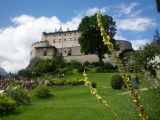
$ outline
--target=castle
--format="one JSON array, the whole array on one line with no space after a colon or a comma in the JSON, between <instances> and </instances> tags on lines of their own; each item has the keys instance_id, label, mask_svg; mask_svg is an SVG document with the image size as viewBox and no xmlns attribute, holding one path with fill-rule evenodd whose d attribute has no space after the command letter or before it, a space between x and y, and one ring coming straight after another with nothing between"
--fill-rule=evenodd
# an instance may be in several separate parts
<instances>
[{"instance_id":1,"label":"castle","mask_svg":"<svg viewBox=\"0 0 160 120\"><path fill-rule=\"evenodd\" d=\"M42 34L41 41L36 42L32 44L32 49L30 55L31 60L35 58L46 59L51 59L55 57L55 56L59 56L62 55L66 61L67 62L74 60L83 63L86 61L91 62L96 62L99 60L96 54L89 54L85 55L85 54L80 52L80 45L78 41L78 40L80 36L80 31L76 30L74 30L70 31L69 29L66 31L62 31L62 28L60 28L59 31L52 32L48 33L44 32ZM119 53L125 50L132 50L132 45L130 42L122 40L116 40L117 52ZM115 65L113 57L109 54L105 54L105 58L102 60L105 62L109 62Z\"/></svg>"}]
</instances>

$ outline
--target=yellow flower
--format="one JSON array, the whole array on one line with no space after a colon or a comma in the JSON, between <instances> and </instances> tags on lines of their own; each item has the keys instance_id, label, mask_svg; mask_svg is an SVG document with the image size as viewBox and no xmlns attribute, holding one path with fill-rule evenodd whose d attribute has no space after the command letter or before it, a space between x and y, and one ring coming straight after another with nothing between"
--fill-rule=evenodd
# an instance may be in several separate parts
<instances>
[{"instance_id":1,"label":"yellow flower","mask_svg":"<svg viewBox=\"0 0 160 120\"><path fill-rule=\"evenodd\" d=\"M120 61L119 56L116 52L113 47L113 45L110 41L110 36L107 35L101 21L101 15L99 11L96 15L97 15L97 18L98 26L101 32L101 36L103 37L103 41L105 45L107 45L112 55L113 55L119 70L121 72L122 76L124 79L125 84L126 84L130 91L130 96L133 97L133 102L135 102L136 106L142 110L138 111L139 113L139 115L142 119L147 120L148 118L148 117L143 110L143 106L141 104L140 100L136 94L137 93L133 90L131 82L129 79L128 75L125 70L121 60ZM98 96L96 97L100 99L102 99L98 97Z\"/></svg>"}]
</instances>

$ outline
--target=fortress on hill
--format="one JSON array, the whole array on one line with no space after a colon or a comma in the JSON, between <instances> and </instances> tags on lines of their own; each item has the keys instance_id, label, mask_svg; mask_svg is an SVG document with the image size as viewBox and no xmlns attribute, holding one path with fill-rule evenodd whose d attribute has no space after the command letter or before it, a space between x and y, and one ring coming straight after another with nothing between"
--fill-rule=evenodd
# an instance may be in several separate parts
<instances>
[{"instance_id":1,"label":"fortress on hill","mask_svg":"<svg viewBox=\"0 0 160 120\"><path fill-rule=\"evenodd\" d=\"M42 34L41 41L36 42L32 44L32 49L30 55L31 60L35 58L46 59L51 59L55 57L55 56L59 56L62 55L66 61L67 62L74 60L83 63L86 61L91 62L96 62L99 60L96 54L89 54L85 55L85 54L80 52L80 45L78 41L78 40L80 36L80 31L76 30L70 31L69 29L66 31L62 31L62 28L60 28L59 31L52 32L48 33L44 32ZM132 50L132 45L130 42L122 40L116 40L117 52L120 53L125 50ZM105 58L102 60L105 62L109 62L115 65L113 57L109 54L105 54Z\"/></svg>"}]
</instances>

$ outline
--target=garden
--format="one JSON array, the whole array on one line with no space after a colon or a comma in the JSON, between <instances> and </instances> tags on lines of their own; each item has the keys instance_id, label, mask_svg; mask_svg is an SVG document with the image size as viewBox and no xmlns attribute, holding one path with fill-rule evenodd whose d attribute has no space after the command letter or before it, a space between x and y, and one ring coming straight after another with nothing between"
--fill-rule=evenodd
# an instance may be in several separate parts
<instances>
[{"instance_id":1,"label":"garden","mask_svg":"<svg viewBox=\"0 0 160 120\"><path fill-rule=\"evenodd\" d=\"M113 55L117 65L115 67L107 62L106 63L102 62L103 53L99 53L99 63L93 63L85 62L82 66L82 64L76 61L72 61L66 64L61 56L55 59L51 60L39 60L31 72L25 70L19 71L19 75L25 77L31 78L28 80L12 80L7 83L6 90L4 94L0 94L0 113L1 117L0 120L15 120L20 119L27 120L31 119L38 120L49 120L53 119L64 120L102 120L106 119L110 120L114 119L119 120L135 120L139 119L148 120L160 120L160 110L159 106L160 102L160 92L159 81L155 78L154 74L151 74L148 78L145 71L144 74L141 69L148 70L153 73L153 69L147 66L154 56L158 53L157 49L156 49L149 45L146 45L143 50L140 50L132 54L129 59L136 60L129 66L127 62L127 67L125 60L121 59L115 50L110 38L105 31L105 30L101 21L101 17L103 17L105 21L106 16L102 16L98 13L97 15L91 17L96 17L103 41L108 50ZM133 73L139 79L137 88L135 88L132 79ZM147 53L151 53L146 56L141 57ZM80 25L80 29L84 27ZM80 38L80 40L84 40Z\"/></svg>"}]
</instances>

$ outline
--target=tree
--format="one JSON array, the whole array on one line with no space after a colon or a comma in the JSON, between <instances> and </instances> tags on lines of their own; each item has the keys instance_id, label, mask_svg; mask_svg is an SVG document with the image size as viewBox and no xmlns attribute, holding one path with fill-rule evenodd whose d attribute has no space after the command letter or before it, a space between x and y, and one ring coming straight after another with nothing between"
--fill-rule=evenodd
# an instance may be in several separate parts
<instances>
[{"instance_id":1,"label":"tree","mask_svg":"<svg viewBox=\"0 0 160 120\"><path fill-rule=\"evenodd\" d=\"M31 71L23 69L18 71L18 76L20 76L30 78L32 77L32 75Z\"/></svg>"},{"instance_id":2,"label":"tree","mask_svg":"<svg viewBox=\"0 0 160 120\"><path fill-rule=\"evenodd\" d=\"M143 69L146 70L151 61L154 60L156 55L160 54L160 52L156 47L151 44L150 45L148 44L144 46L143 49L140 49L132 53L132 59L134 62L132 64L133 68L135 71L139 71Z\"/></svg>"},{"instance_id":3,"label":"tree","mask_svg":"<svg viewBox=\"0 0 160 120\"><path fill-rule=\"evenodd\" d=\"M158 29L156 29L154 35L154 39L152 39L156 42L160 44L160 35Z\"/></svg>"},{"instance_id":4,"label":"tree","mask_svg":"<svg viewBox=\"0 0 160 120\"><path fill-rule=\"evenodd\" d=\"M40 58L37 62L37 63L32 70L33 75L37 76L41 76L47 73L51 73L55 70L57 66L55 64L53 60L48 60L50 59L44 60L40 60Z\"/></svg>"},{"instance_id":5,"label":"tree","mask_svg":"<svg viewBox=\"0 0 160 120\"><path fill-rule=\"evenodd\" d=\"M102 38L100 31L98 27L97 21L96 14L92 16L87 16L83 18L78 28L78 29L81 33L81 36L79 38L79 42L81 46L81 52L82 52L86 54L90 54L89 53L93 54L93 53L98 55L99 61L100 66L102 63L102 59L104 58L104 54L107 53L109 53L108 47L103 43ZM111 40L112 43L115 44L115 40L113 38L116 32L116 23L111 16L110 16L105 15L101 17L102 19L102 23L106 31L106 33L110 36Z\"/></svg>"}]
</instances>

